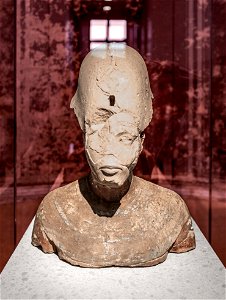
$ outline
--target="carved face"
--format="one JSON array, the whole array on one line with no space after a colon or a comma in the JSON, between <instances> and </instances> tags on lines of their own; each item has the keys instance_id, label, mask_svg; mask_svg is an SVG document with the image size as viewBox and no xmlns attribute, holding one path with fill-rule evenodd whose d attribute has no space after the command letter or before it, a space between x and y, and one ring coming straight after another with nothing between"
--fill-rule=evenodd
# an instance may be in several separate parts
<instances>
[{"instance_id":1,"label":"carved face","mask_svg":"<svg viewBox=\"0 0 226 300\"><path fill-rule=\"evenodd\" d=\"M142 149L142 139L136 126L132 115L125 112L114 114L110 111L100 110L95 113L101 121L96 124L94 123L86 123L85 141L86 155L94 177L99 182L111 186L121 186L126 180L135 166L140 153Z\"/></svg>"},{"instance_id":2,"label":"carved face","mask_svg":"<svg viewBox=\"0 0 226 300\"><path fill-rule=\"evenodd\" d=\"M142 148L142 139L139 134L148 126L152 116L152 94L149 83L147 69L141 56L132 48L127 46L120 48L111 43L106 49L93 50L85 58L81 66L78 83L78 88L71 102L71 106L74 110L77 116L80 125L85 135L85 146L87 158L93 174L97 181L110 186L121 186L129 176L137 161Z\"/></svg>"}]
</instances>

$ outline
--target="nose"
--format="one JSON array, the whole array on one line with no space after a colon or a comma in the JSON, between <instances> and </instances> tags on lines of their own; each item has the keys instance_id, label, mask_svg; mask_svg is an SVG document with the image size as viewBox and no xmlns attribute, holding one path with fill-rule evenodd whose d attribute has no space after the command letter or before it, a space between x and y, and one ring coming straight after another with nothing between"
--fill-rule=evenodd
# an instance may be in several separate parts
<instances>
[{"instance_id":1,"label":"nose","mask_svg":"<svg viewBox=\"0 0 226 300\"><path fill-rule=\"evenodd\" d=\"M107 166L116 167L120 166L120 162L119 161L114 155L110 154L106 154L102 157L101 161L101 165L103 166Z\"/></svg>"},{"instance_id":2,"label":"nose","mask_svg":"<svg viewBox=\"0 0 226 300\"><path fill-rule=\"evenodd\" d=\"M105 132L105 134L101 136L101 140L102 150L104 155L111 155L117 157L119 156L117 155L121 152L121 148L118 147L121 145L119 145L117 137L112 133L108 131L109 132Z\"/></svg>"},{"instance_id":3,"label":"nose","mask_svg":"<svg viewBox=\"0 0 226 300\"><path fill-rule=\"evenodd\" d=\"M115 147L113 139L105 139L104 143L103 144L103 154L109 156L113 156L114 158L115 148Z\"/></svg>"},{"instance_id":4,"label":"nose","mask_svg":"<svg viewBox=\"0 0 226 300\"><path fill-rule=\"evenodd\" d=\"M111 134L109 128L109 124L106 124L101 130L99 135L100 139L100 141L102 149L102 153L105 155L114 155L115 146L116 146L114 142L115 141L115 137Z\"/></svg>"}]
</instances>

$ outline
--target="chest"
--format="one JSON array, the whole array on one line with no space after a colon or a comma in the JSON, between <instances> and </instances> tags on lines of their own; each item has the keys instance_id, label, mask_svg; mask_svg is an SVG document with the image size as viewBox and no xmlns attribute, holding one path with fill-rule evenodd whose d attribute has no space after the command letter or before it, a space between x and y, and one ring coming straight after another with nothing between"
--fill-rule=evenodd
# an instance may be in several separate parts
<instances>
[{"instance_id":1,"label":"chest","mask_svg":"<svg viewBox=\"0 0 226 300\"><path fill-rule=\"evenodd\" d=\"M90 207L83 205L73 210L69 207L64 207L63 211L64 221L64 235L59 230L57 237L59 244L63 246L64 251L70 254L75 261L84 261L88 264L97 264L112 265L122 264L122 261L125 265L142 261L147 261L160 256L166 252L176 238L175 233L175 228L170 232L169 221L165 214L161 215L161 211L153 211L150 207L144 210L142 206L137 206L135 204L122 209L120 207L112 217L106 217L95 214Z\"/></svg>"}]
</instances>

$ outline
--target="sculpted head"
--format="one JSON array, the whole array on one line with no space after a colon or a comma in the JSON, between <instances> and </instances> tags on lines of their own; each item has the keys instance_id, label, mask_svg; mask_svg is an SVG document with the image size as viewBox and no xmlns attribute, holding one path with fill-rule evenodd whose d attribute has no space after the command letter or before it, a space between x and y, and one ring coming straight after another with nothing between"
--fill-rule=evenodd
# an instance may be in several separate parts
<instances>
[{"instance_id":1,"label":"sculpted head","mask_svg":"<svg viewBox=\"0 0 226 300\"><path fill-rule=\"evenodd\" d=\"M116 44L110 44L104 48L97 48L90 52L84 59L80 69L78 84L78 88L71 102L71 106L74 110L80 125L84 133L86 156L92 172L92 176L101 184L115 187L122 186L125 181L129 178L136 164L141 151L144 138L143 132L151 120L152 116L152 97L146 65L139 53L129 46L119 46Z\"/></svg>"}]
</instances>

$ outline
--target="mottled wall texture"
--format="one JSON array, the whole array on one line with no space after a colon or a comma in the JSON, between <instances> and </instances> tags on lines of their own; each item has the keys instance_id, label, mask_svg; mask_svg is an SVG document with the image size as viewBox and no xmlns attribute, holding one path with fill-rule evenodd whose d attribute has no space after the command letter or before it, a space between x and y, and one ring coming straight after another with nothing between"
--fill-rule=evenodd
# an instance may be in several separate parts
<instances>
[{"instance_id":1,"label":"mottled wall texture","mask_svg":"<svg viewBox=\"0 0 226 300\"><path fill-rule=\"evenodd\" d=\"M75 89L75 84L78 73L79 65L79 56L76 50L77 46L78 27L75 20L73 20L74 13L74 9L72 1L25 1L21 0L17 7L17 112L17 142L18 146L17 157L17 183L23 185L28 184L47 184L53 182L63 166L68 160L69 145L74 141L79 141L79 148L81 144L81 137L72 110L69 109L69 101ZM77 165L75 172L79 172L82 167Z\"/></svg>"},{"instance_id":2,"label":"mottled wall texture","mask_svg":"<svg viewBox=\"0 0 226 300\"><path fill-rule=\"evenodd\" d=\"M14 0L2 0L0 3L0 65L1 72L0 81L0 159L0 254L0 271L14 249L14 240L15 236L14 225L14 209L15 191L14 187L15 155L15 132L14 128L15 106L14 98L15 100L15 64L14 46L15 40L15 15Z\"/></svg>"},{"instance_id":3,"label":"mottled wall texture","mask_svg":"<svg viewBox=\"0 0 226 300\"><path fill-rule=\"evenodd\" d=\"M111 0L112 11L108 13L109 18L126 19L128 24L127 44L139 50L147 64L154 96L154 119L146 131L145 146L135 171L137 175L175 190L180 193L188 205L192 215L223 262L226 263L225 225L226 201L225 203L226 144L225 140L226 64L225 48L226 42L226 0L124 0ZM76 89L79 66L83 57L88 51L89 19L107 18L102 9L104 1L78 0L2 0L0 4L1 46L1 58L0 108L1 134L0 143L1 219L2 225L0 234L3 257L1 263L2 267L33 217L38 205L46 193L52 188L65 184L86 174L89 170L85 157L81 131L73 112L69 107L70 100Z\"/></svg>"}]
</instances>

